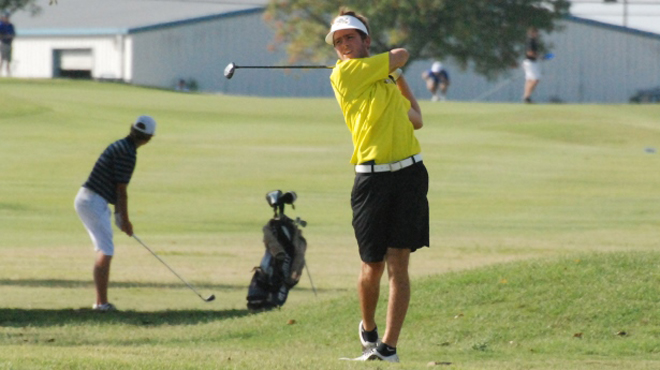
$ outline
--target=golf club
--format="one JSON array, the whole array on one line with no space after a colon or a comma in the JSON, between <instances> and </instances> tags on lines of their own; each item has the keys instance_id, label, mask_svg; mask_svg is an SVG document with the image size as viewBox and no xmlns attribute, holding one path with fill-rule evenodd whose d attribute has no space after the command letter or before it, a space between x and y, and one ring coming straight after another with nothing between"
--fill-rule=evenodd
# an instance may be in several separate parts
<instances>
[{"instance_id":1,"label":"golf club","mask_svg":"<svg viewBox=\"0 0 660 370\"><path fill-rule=\"evenodd\" d=\"M307 267L306 262L304 266L307 272L312 288L315 295L316 296L317 296L317 292L313 282L312 279L308 266Z\"/></svg>"},{"instance_id":2,"label":"golf club","mask_svg":"<svg viewBox=\"0 0 660 370\"><path fill-rule=\"evenodd\" d=\"M224 75L227 79L231 79L235 72L235 70L240 68L245 69L331 69L335 66L315 65L300 65L278 66L239 66L232 62L228 64L224 71Z\"/></svg>"},{"instance_id":3,"label":"golf club","mask_svg":"<svg viewBox=\"0 0 660 370\"><path fill-rule=\"evenodd\" d=\"M215 299L215 295L212 295L206 298L205 298L191 285L178 274L166 263L155 253L140 239L137 235L133 234L133 237L145 248L152 254L162 263L173 273L193 291L203 300L206 302L210 302Z\"/></svg>"}]
</instances>

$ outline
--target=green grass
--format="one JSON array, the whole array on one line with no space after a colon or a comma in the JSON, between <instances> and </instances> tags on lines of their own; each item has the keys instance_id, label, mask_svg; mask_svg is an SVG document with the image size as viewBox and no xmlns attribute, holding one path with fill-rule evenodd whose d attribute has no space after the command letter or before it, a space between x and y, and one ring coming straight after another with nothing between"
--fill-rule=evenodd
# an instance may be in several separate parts
<instances>
[{"instance_id":1,"label":"green grass","mask_svg":"<svg viewBox=\"0 0 660 370\"><path fill-rule=\"evenodd\" d=\"M351 140L335 101L328 99L276 99L188 94L90 82L5 80L0 80L0 332L0 369L73 369L118 368L138 369L385 368L387 364L339 363L338 357L356 355L357 303L354 290L359 263L350 223ZM413 301L400 344L401 369L424 369L430 361L451 362L454 369L652 369L660 366L656 307L660 212L657 207L658 155L645 150L660 147L660 106L528 105L421 102L426 126L417 133L430 174L431 246L412 255ZM137 234L202 293L217 295L215 303L203 303L135 241L117 232L109 298L123 311L101 316L87 309L94 299L91 279L92 247L71 203L104 146L126 134L133 118L150 113L159 123L156 139L138 151L138 165L129 189L131 217ZM263 253L260 229L271 215L263 195L273 189L294 190L300 195L295 208L286 213L307 219L308 263L320 296L314 297L306 275L280 311L250 316L245 310L245 297L251 272ZM383 322L386 295L379 309L379 322Z\"/></svg>"},{"instance_id":2,"label":"green grass","mask_svg":"<svg viewBox=\"0 0 660 370\"><path fill-rule=\"evenodd\" d=\"M414 285L413 303L400 352L403 362L398 368L419 369L431 362L449 362L458 369L596 369L621 367L638 369L655 368L660 364L660 352L657 303L660 298L658 290L660 254L649 252L585 254L577 258L536 259L420 279ZM247 368L308 368L312 369L364 368L368 365L338 362L337 357L356 353L355 321L357 301L353 296L326 300L324 304L309 302L275 312L251 315L242 310L128 311L100 314L87 310L46 310L0 309L5 331L2 337L5 364L10 368L121 368L142 369Z\"/></svg>"}]
</instances>

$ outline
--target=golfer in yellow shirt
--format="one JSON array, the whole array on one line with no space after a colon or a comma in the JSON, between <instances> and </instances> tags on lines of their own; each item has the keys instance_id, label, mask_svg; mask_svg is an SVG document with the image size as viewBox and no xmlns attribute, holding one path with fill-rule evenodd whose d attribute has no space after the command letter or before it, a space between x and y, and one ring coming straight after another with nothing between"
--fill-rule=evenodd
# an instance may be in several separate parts
<instances>
[{"instance_id":1,"label":"golfer in yellow shirt","mask_svg":"<svg viewBox=\"0 0 660 370\"><path fill-rule=\"evenodd\" d=\"M362 263L358 286L362 319L359 325L359 335L364 355L354 359L359 361L376 360L399 362L396 347L410 301L410 288L408 272L410 253L429 244L428 174L422 160L420 145L413 132L423 126L421 110L400 69L408 61L408 51L400 48L371 57L369 50L371 42L368 23L365 17L343 9L334 20L325 41L334 47L339 59L329 78L351 134L354 147L351 163L355 165L356 174L351 199L353 214L353 225ZM384 337L379 338L375 317L381 278L386 267L389 279L389 296Z\"/></svg>"}]
</instances>

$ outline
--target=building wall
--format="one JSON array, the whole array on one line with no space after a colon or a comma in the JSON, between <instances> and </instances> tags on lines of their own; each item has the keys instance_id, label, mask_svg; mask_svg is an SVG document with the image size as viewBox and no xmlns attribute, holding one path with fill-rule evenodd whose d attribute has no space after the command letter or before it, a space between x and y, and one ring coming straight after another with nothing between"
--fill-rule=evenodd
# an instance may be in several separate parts
<instances>
[{"instance_id":1,"label":"building wall","mask_svg":"<svg viewBox=\"0 0 660 370\"><path fill-rule=\"evenodd\" d=\"M554 55L553 59L540 62L543 77L533 96L536 102L605 103L625 103L639 90L660 86L660 35L634 31L575 18L560 21L560 31L542 36ZM270 64L279 63L286 58L282 55L265 52L268 41L273 38L271 30L264 26L259 16L246 21L242 20L219 32L220 44L229 48L218 52L218 60L223 61L209 82L208 89L225 93L267 96L333 96L328 80L330 72L324 70L302 71L291 71L289 75L273 70L238 70L232 80L227 81L222 78L222 69L229 61L248 64ZM521 65L507 70L496 80L488 80L470 70L462 70L449 59L444 62L452 81L448 95L450 100L470 101L521 102L524 84L524 73ZM412 62L406 69L407 80L416 96L423 101L432 98L421 78L422 71L431 67L432 60ZM248 31L245 39L240 36L226 38L237 26ZM330 59L334 58L334 51L329 47L328 54Z\"/></svg>"},{"instance_id":2,"label":"building wall","mask_svg":"<svg viewBox=\"0 0 660 370\"><path fill-rule=\"evenodd\" d=\"M131 30L128 34L87 37L81 36L61 37L27 36L17 37L14 42L14 76L28 78L49 78L53 76L53 49L92 49L94 61L92 74L94 78L120 79L139 85L167 88L174 88L178 80L195 81L202 92L264 96L333 97L328 78L331 70L300 70L238 69L231 80L224 79L223 70L231 61L239 65L285 65L286 55L282 52L268 51L275 34L262 19L262 11L257 9L197 20ZM564 30L543 36L555 58L542 62L543 77L533 97L536 102L558 101L584 103L624 103L639 90L660 86L660 35L639 32L579 19L567 19L560 22ZM449 100L472 101L520 102L524 83L523 72L520 67L510 69L497 79L490 81L468 70L460 70L450 59L442 61L448 69L452 81L448 95ZM407 82L420 100L431 99L420 74L432 64L432 60L412 62L406 69ZM332 48L328 47L328 59L333 65L335 56Z\"/></svg>"},{"instance_id":3,"label":"building wall","mask_svg":"<svg viewBox=\"0 0 660 370\"><path fill-rule=\"evenodd\" d=\"M623 32L621 28L599 25L594 22L567 21L566 32L552 35L549 39L556 45L556 58L545 63L544 67L547 71L547 78L540 82L546 85L540 92L540 96L547 98L554 96L566 101L575 102L625 102L640 89L645 89L660 86L660 36L636 32Z\"/></svg>"},{"instance_id":4,"label":"building wall","mask_svg":"<svg viewBox=\"0 0 660 370\"><path fill-rule=\"evenodd\" d=\"M92 77L97 78L120 79L126 78L130 79L130 74L126 75L129 71L123 70L121 61L124 37L111 35L107 36L84 37L80 36L62 37L26 36L18 37L13 41L12 76L22 78L52 78L54 67L53 55L55 50L62 49L91 49L93 62Z\"/></svg>"},{"instance_id":5,"label":"building wall","mask_svg":"<svg viewBox=\"0 0 660 370\"><path fill-rule=\"evenodd\" d=\"M261 10L246 12L236 15L165 28L157 28L132 33L133 41L133 59L134 83L147 86L174 87L178 79L193 80L198 84L200 91L247 95L274 96L323 96L332 93L327 81L331 70L295 71L248 69L238 69L230 81L224 77L224 69L231 62L241 65L280 65L286 56L281 52L269 52L269 45L272 41L274 32L264 23ZM314 77L311 82L306 79L310 76Z\"/></svg>"},{"instance_id":6,"label":"building wall","mask_svg":"<svg viewBox=\"0 0 660 370\"><path fill-rule=\"evenodd\" d=\"M540 62L542 70L542 79L533 95L534 100L539 102L604 103L626 103L639 89L647 89L660 86L660 35L645 33L578 19L568 19L560 22L563 30L542 37L554 55L553 59ZM475 101L511 102L521 101L524 83L524 73L521 67L512 68L494 81L490 81L470 71L462 71L450 60L442 61L448 69L452 80L448 95L450 100ZM424 61L411 64L407 71L412 89L421 99L429 99L430 95L425 89L419 77L424 69L428 69L433 61Z\"/></svg>"}]
</instances>

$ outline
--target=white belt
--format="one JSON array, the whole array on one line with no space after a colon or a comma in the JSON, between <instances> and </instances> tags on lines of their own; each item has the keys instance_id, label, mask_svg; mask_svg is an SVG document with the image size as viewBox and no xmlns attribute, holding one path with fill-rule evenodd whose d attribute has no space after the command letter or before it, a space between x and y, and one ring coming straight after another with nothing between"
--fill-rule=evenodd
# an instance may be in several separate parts
<instances>
[{"instance_id":1,"label":"white belt","mask_svg":"<svg viewBox=\"0 0 660 370\"><path fill-rule=\"evenodd\" d=\"M410 166L414 164L422 161L422 154L418 154L399 161L386 164L375 164L373 165L367 164L355 165L355 173L371 173L390 172L394 172Z\"/></svg>"}]
</instances>

